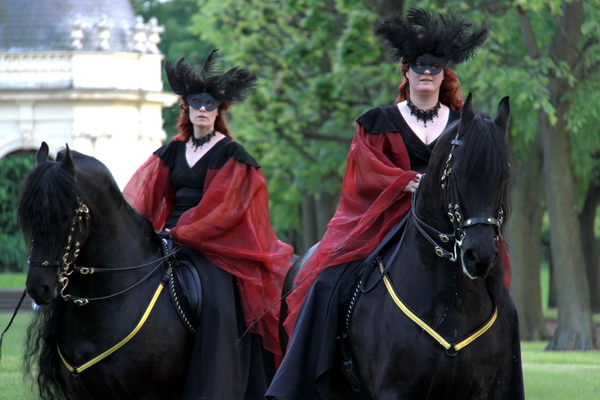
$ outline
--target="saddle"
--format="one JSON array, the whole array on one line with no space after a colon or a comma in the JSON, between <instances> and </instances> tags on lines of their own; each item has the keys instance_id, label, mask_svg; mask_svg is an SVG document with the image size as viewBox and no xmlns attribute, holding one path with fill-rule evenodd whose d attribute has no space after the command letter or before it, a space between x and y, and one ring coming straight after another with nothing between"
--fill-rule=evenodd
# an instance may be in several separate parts
<instances>
[{"instance_id":1,"label":"saddle","mask_svg":"<svg viewBox=\"0 0 600 400\"><path fill-rule=\"evenodd\" d=\"M194 258L197 253L190 251L170 239L165 238L169 254L175 253L171 259L171 264L172 268L168 279L169 291L174 306L183 323L192 334L195 334L200 323L201 312L202 308L202 286L201 281L195 266Z\"/></svg>"}]
</instances>

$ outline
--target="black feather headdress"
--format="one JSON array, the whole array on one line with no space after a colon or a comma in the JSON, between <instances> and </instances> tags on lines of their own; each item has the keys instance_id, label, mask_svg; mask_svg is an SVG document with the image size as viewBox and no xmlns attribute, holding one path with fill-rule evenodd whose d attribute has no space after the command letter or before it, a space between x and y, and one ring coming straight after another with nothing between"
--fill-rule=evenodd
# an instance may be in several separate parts
<instances>
[{"instance_id":1,"label":"black feather headdress","mask_svg":"<svg viewBox=\"0 0 600 400\"><path fill-rule=\"evenodd\" d=\"M201 69L197 71L185 61L183 57L177 60L174 65L168 60L164 63L169 84L174 93L184 98L190 94L196 94L207 92L216 99L223 102L240 102L246 99L251 92L255 90L257 77L246 68L236 67L229 69L226 73L221 73L220 63L217 54L218 49L213 49L205 60Z\"/></svg>"},{"instance_id":2,"label":"black feather headdress","mask_svg":"<svg viewBox=\"0 0 600 400\"><path fill-rule=\"evenodd\" d=\"M471 58L483 44L488 36L488 29L483 27L473 28L470 35L468 31L472 24L467 18L462 17L437 15L437 17L422 9L414 8L408 11L406 18L399 16L390 17L376 26L375 33L382 41L393 49L393 56L397 61L403 59L408 64L414 63L418 57L427 54L443 59L454 64L458 64Z\"/></svg>"}]
</instances>

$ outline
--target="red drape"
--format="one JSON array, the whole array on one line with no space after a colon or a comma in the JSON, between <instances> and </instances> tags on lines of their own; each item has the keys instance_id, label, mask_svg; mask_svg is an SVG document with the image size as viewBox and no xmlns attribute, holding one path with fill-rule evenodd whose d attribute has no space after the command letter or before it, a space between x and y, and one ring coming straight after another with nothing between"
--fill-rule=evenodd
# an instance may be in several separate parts
<instances>
[{"instance_id":1,"label":"red drape","mask_svg":"<svg viewBox=\"0 0 600 400\"><path fill-rule=\"evenodd\" d=\"M328 225L326 232L313 256L308 260L296 278L295 283L300 285L287 297L290 313L285 322L286 330L290 335L300 306L312 283L320 271L329 266L366 258L379 244L385 236L410 208L411 202L410 194L402 191L417 173L410 170L409 157L400 134L396 132L377 134L370 134L357 122L356 132L348 156L346 169L342 185L342 194L336 213Z\"/></svg>"},{"instance_id":2,"label":"red drape","mask_svg":"<svg viewBox=\"0 0 600 400\"><path fill-rule=\"evenodd\" d=\"M245 320L248 327L260 318L250 331L262 335L264 347L276 356L277 366L282 357L278 335L279 304L269 310L280 298L285 275L290 265L289 261L293 253L292 247L280 241L272 229L269 218L267 185L260 169L232 158L219 170L209 170L206 178L204 195L198 206L187 211L181 216L177 225L170 232L173 239L202 253L208 260L237 277ZM174 191L170 178L170 169L165 166L160 158L152 156L138 170L124 189L125 198L141 213L151 220L156 230L162 230L174 204Z\"/></svg>"}]
</instances>

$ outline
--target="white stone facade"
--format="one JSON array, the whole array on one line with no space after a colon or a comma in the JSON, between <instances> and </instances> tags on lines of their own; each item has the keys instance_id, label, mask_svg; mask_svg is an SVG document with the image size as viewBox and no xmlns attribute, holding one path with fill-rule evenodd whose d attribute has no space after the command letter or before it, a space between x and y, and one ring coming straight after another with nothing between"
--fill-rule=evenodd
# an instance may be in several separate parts
<instances>
[{"instance_id":1,"label":"white stone facade","mask_svg":"<svg viewBox=\"0 0 600 400\"><path fill-rule=\"evenodd\" d=\"M177 102L177 96L162 92L161 71L163 55L155 53L95 51L76 51L0 52L0 158L14 151L37 149L42 141L47 141L53 154L67 144L73 149L100 159L112 172L119 185L123 187L135 170L165 139L162 123L161 109Z\"/></svg>"}]
</instances>

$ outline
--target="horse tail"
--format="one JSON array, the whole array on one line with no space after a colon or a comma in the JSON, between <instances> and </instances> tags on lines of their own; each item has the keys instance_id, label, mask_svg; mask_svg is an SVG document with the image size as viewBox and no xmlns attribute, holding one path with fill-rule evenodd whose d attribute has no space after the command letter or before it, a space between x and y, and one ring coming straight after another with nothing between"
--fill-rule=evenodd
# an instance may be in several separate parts
<instances>
[{"instance_id":1,"label":"horse tail","mask_svg":"<svg viewBox=\"0 0 600 400\"><path fill-rule=\"evenodd\" d=\"M25 342L24 367L24 377L37 383L41 400L50 400L60 398L68 399L73 398L69 388L60 377L60 370L61 364L57 345L60 332L60 326L58 322L62 320L66 307L66 303L61 301L55 301L48 305L41 306L34 313L32 321L27 330Z\"/></svg>"}]
</instances>

